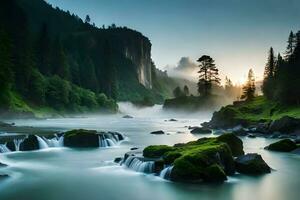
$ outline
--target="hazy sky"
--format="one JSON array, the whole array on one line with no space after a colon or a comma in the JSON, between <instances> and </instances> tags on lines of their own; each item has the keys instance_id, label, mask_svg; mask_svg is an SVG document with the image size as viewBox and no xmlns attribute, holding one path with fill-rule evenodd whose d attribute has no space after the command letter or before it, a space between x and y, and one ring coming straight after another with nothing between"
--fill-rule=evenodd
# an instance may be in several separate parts
<instances>
[{"instance_id":1,"label":"hazy sky","mask_svg":"<svg viewBox=\"0 0 300 200\"><path fill-rule=\"evenodd\" d=\"M152 57L158 68L163 69L166 65L174 66L178 63L181 57L189 57L194 61L203 54L209 54L216 60L216 64L219 66L222 76L228 75L236 82L244 79L249 67L253 68L257 77L261 77L262 75L269 47L273 46L276 52L284 52L286 45L287 36L291 30L296 30L300 29L300 0L46 0L53 5L77 14L83 19L87 13L91 16L92 22L99 26L115 23L119 26L126 26L137 30L141 32L151 40L152 44Z\"/></svg>"}]
</instances>

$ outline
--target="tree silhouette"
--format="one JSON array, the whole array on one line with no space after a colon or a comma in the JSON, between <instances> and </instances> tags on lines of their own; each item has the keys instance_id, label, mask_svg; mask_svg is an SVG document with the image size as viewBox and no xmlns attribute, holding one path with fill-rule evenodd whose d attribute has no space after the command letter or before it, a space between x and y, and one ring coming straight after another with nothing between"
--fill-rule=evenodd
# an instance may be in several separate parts
<instances>
[{"instance_id":1,"label":"tree silhouette","mask_svg":"<svg viewBox=\"0 0 300 200\"><path fill-rule=\"evenodd\" d=\"M201 63L199 65L200 69L198 73L200 74L199 76L198 87L198 91L200 95L206 96L210 95L212 86L213 83L218 84L216 85L220 84L220 80L217 67L216 66L213 59L209 56L208 55L204 55L198 59L197 62Z\"/></svg>"},{"instance_id":2,"label":"tree silhouette","mask_svg":"<svg viewBox=\"0 0 300 200\"><path fill-rule=\"evenodd\" d=\"M175 98L177 98L183 96L184 96L184 94L180 87L179 86L177 87L173 90L173 94Z\"/></svg>"},{"instance_id":3,"label":"tree silhouette","mask_svg":"<svg viewBox=\"0 0 300 200\"><path fill-rule=\"evenodd\" d=\"M255 96L255 79L254 74L252 69L250 69L248 73L248 78L246 83L243 87L243 96L242 94L241 99L243 99L247 101L252 100Z\"/></svg>"},{"instance_id":4,"label":"tree silhouette","mask_svg":"<svg viewBox=\"0 0 300 200\"><path fill-rule=\"evenodd\" d=\"M187 85L185 85L183 89L183 92L185 96L188 96L190 94L189 89Z\"/></svg>"},{"instance_id":5,"label":"tree silhouette","mask_svg":"<svg viewBox=\"0 0 300 200\"><path fill-rule=\"evenodd\" d=\"M288 39L287 44L288 42L287 48L285 54L285 60L288 60L291 56L292 55L296 45L296 38L293 32L294 31L291 31L289 36Z\"/></svg>"},{"instance_id":6,"label":"tree silhouette","mask_svg":"<svg viewBox=\"0 0 300 200\"><path fill-rule=\"evenodd\" d=\"M264 94L267 98L272 99L274 87L274 77L276 64L275 59L273 48L271 47L269 51L268 61L265 67L264 76L263 84L262 86L262 90Z\"/></svg>"},{"instance_id":7,"label":"tree silhouette","mask_svg":"<svg viewBox=\"0 0 300 200\"><path fill-rule=\"evenodd\" d=\"M87 15L86 14L85 23L90 23L91 21L91 19L89 15Z\"/></svg>"}]
</instances>

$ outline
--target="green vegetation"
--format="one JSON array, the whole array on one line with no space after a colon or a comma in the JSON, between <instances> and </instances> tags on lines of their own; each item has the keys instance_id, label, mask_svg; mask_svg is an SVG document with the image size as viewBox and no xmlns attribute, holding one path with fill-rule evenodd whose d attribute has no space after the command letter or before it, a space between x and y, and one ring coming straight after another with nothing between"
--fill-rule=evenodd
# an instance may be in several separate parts
<instances>
[{"instance_id":1,"label":"green vegetation","mask_svg":"<svg viewBox=\"0 0 300 200\"><path fill-rule=\"evenodd\" d=\"M296 143L289 139L285 139L281 140L277 142L273 143L266 147L264 148L272 151L286 152L290 152L296 149L297 147Z\"/></svg>"},{"instance_id":2,"label":"green vegetation","mask_svg":"<svg viewBox=\"0 0 300 200\"><path fill-rule=\"evenodd\" d=\"M288 116L296 118L300 118L300 110L299 106L289 106L280 104L273 101L267 100L264 96L259 96L250 101L239 102L234 103L234 105L230 105L223 107L217 112L214 113L210 123L214 126L218 127L230 127L238 125L248 125L254 123L279 119L284 116Z\"/></svg>"},{"instance_id":3,"label":"green vegetation","mask_svg":"<svg viewBox=\"0 0 300 200\"><path fill-rule=\"evenodd\" d=\"M89 130L79 129L77 130L73 130L69 131L64 134L64 146L70 147L83 148L95 147L99 147L99 137L96 130Z\"/></svg>"},{"instance_id":4,"label":"green vegetation","mask_svg":"<svg viewBox=\"0 0 300 200\"><path fill-rule=\"evenodd\" d=\"M172 171L171 178L172 180L181 181L188 181L199 180L201 179L205 181L222 181L226 180L226 174L232 174L234 171L233 155L243 155L243 148L242 141L233 134L225 134L224 136L216 138L202 138L198 140L184 144L177 144L172 147L163 145L153 146L146 147L143 152L143 155L148 158L161 158L164 163L165 164L174 166ZM217 154L220 156L215 156Z\"/></svg>"}]
</instances>

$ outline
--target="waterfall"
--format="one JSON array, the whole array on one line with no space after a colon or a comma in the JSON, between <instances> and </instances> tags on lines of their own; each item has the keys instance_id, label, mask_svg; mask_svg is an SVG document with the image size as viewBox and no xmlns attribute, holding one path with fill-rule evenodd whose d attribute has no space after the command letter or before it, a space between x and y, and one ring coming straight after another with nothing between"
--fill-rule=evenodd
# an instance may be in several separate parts
<instances>
[{"instance_id":1,"label":"waterfall","mask_svg":"<svg viewBox=\"0 0 300 200\"><path fill-rule=\"evenodd\" d=\"M129 156L125 161L123 164L127 167L133 170L138 172L149 173L154 173L154 161L143 161L139 158L134 156Z\"/></svg>"},{"instance_id":2,"label":"waterfall","mask_svg":"<svg viewBox=\"0 0 300 200\"><path fill-rule=\"evenodd\" d=\"M43 137L41 138L47 143L48 147L62 147L63 145L63 136L59 137L57 136L55 137L50 139Z\"/></svg>"},{"instance_id":3,"label":"waterfall","mask_svg":"<svg viewBox=\"0 0 300 200\"><path fill-rule=\"evenodd\" d=\"M12 152L7 148L6 144L0 144L0 152L3 153Z\"/></svg>"},{"instance_id":4,"label":"waterfall","mask_svg":"<svg viewBox=\"0 0 300 200\"><path fill-rule=\"evenodd\" d=\"M99 147L107 147L116 146L119 141L119 140L114 134L110 135L100 134L99 137Z\"/></svg>"},{"instance_id":5,"label":"waterfall","mask_svg":"<svg viewBox=\"0 0 300 200\"><path fill-rule=\"evenodd\" d=\"M40 149L44 149L49 148L48 144L44 141L46 140L44 140L40 137L36 135L37 141L38 139L39 147Z\"/></svg>"},{"instance_id":6,"label":"waterfall","mask_svg":"<svg viewBox=\"0 0 300 200\"><path fill-rule=\"evenodd\" d=\"M15 139L13 140L15 147L15 151L20 151L20 147L21 143L25 140L23 139Z\"/></svg>"},{"instance_id":7,"label":"waterfall","mask_svg":"<svg viewBox=\"0 0 300 200\"><path fill-rule=\"evenodd\" d=\"M170 167L165 167L160 173L160 177L164 179L169 180L170 178L171 173L173 168L173 166L168 166Z\"/></svg>"}]
</instances>

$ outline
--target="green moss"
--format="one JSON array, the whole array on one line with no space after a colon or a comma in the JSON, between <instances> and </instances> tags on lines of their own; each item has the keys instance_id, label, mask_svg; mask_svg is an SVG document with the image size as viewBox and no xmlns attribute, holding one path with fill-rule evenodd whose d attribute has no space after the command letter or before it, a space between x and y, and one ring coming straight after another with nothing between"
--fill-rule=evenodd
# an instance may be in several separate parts
<instances>
[{"instance_id":1,"label":"green moss","mask_svg":"<svg viewBox=\"0 0 300 200\"><path fill-rule=\"evenodd\" d=\"M171 179L175 181L194 181L198 180L211 181L222 181L226 179L226 175L224 179L224 174L231 174L234 172L234 163L232 153L233 151L237 155L243 153L243 145L239 138L238 138L232 134L226 134L225 136L214 138L202 138L196 141L189 142L185 144L177 145L172 147L164 145L149 146L144 149L143 154L145 157L156 158L161 158L165 165L173 165L173 169L171 175ZM221 162L223 166L219 166Z\"/></svg>"},{"instance_id":2,"label":"green moss","mask_svg":"<svg viewBox=\"0 0 300 200\"><path fill-rule=\"evenodd\" d=\"M224 134L218 137L217 140L225 143L228 144L232 152L233 156L239 156L244 154L243 148L243 144L241 140L236 136L232 134L226 133L228 134Z\"/></svg>"},{"instance_id":3,"label":"green moss","mask_svg":"<svg viewBox=\"0 0 300 200\"><path fill-rule=\"evenodd\" d=\"M165 145L154 145L146 147L143 151L143 156L149 158L157 158L162 157L165 153L173 150L175 148Z\"/></svg>"},{"instance_id":4,"label":"green moss","mask_svg":"<svg viewBox=\"0 0 300 200\"><path fill-rule=\"evenodd\" d=\"M235 103L234 105L229 105L222 108L217 112L215 112L211 122L225 123L225 125L236 125L245 123L249 124L264 121L269 121L279 119L284 116L288 116L296 118L300 118L300 106L288 106L279 104L273 101L268 100L262 96L257 96L252 101L242 102Z\"/></svg>"},{"instance_id":5,"label":"green moss","mask_svg":"<svg viewBox=\"0 0 300 200\"><path fill-rule=\"evenodd\" d=\"M273 143L266 147L265 148L272 151L289 152L290 152L296 149L297 147L296 143L289 139L284 139L282 140L281 140L277 142Z\"/></svg>"},{"instance_id":6,"label":"green moss","mask_svg":"<svg viewBox=\"0 0 300 200\"><path fill-rule=\"evenodd\" d=\"M64 134L64 146L71 147L79 148L92 147L99 147L99 137L96 131L94 130L89 130L79 129L77 130L73 130L69 131Z\"/></svg>"}]
</instances>

